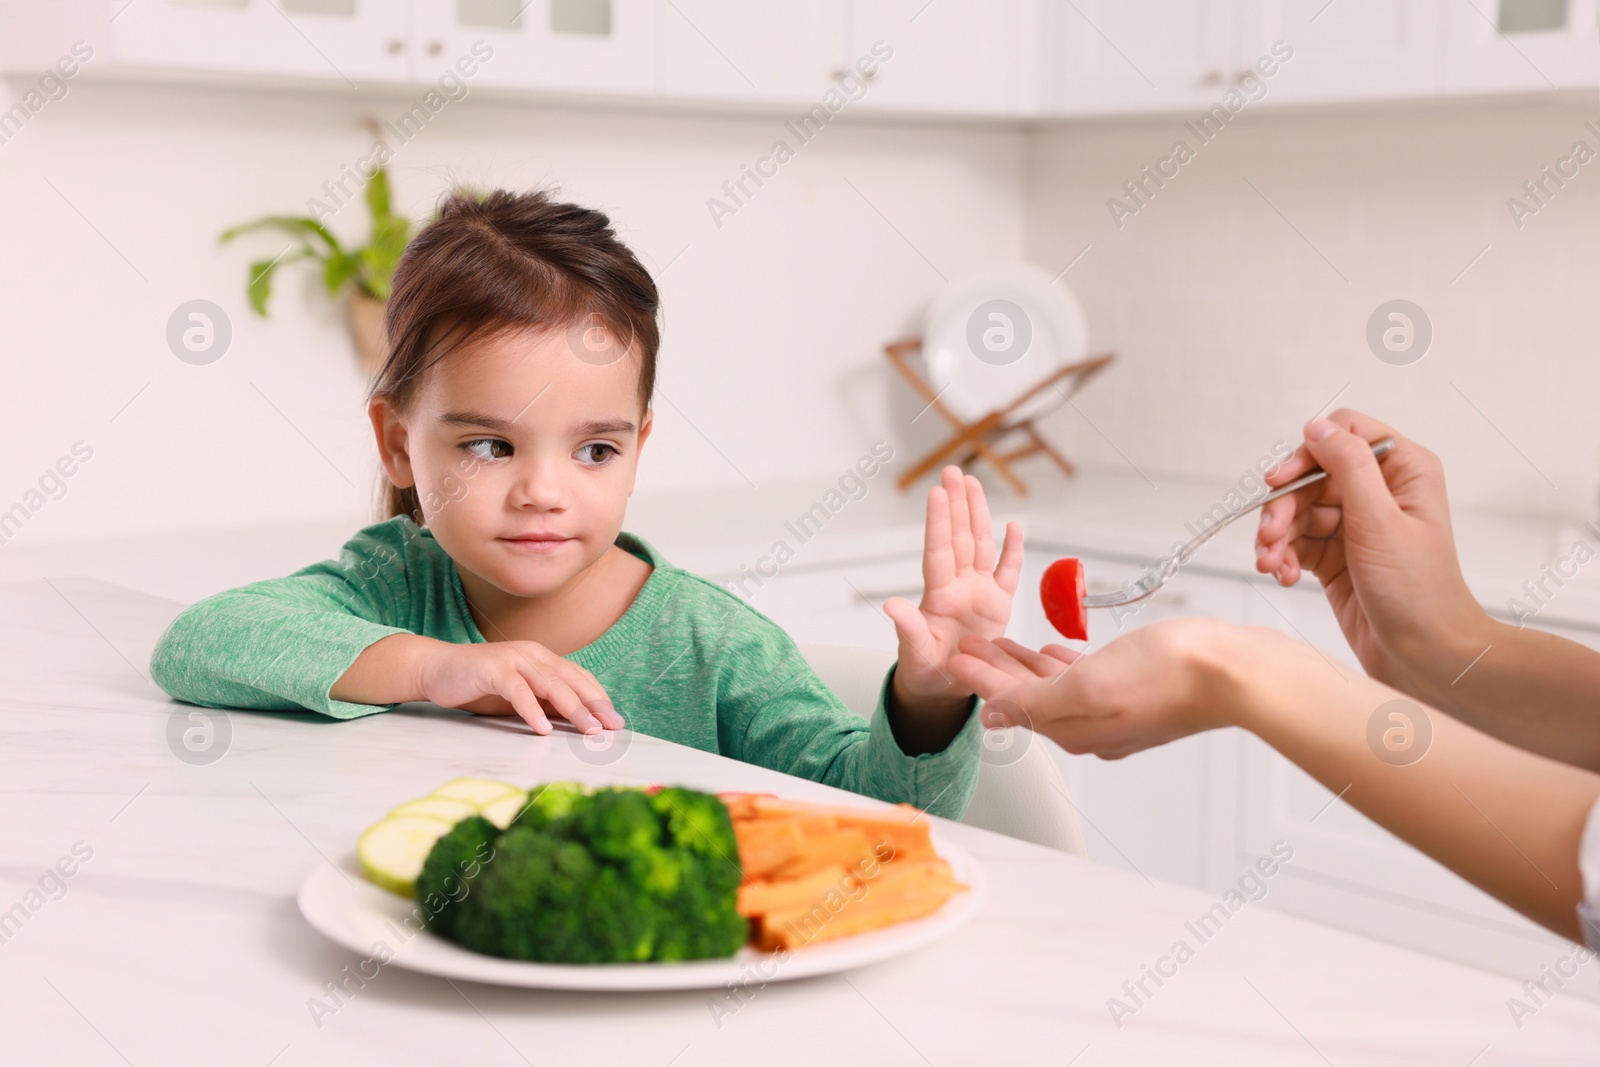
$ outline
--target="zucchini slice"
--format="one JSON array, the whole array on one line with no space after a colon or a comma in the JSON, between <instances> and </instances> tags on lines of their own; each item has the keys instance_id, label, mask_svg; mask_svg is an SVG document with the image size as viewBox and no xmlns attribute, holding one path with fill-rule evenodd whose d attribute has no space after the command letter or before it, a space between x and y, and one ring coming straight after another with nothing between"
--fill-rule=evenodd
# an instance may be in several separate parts
<instances>
[{"instance_id":1,"label":"zucchini slice","mask_svg":"<svg viewBox=\"0 0 1600 1067\"><path fill-rule=\"evenodd\" d=\"M435 797L444 797L464 801L478 808L489 802L509 794L521 792L516 786L503 782L477 778L463 777L454 780L435 790L431 795Z\"/></svg>"},{"instance_id":2,"label":"zucchini slice","mask_svg":"<svg viewBox=\"0 0 1600 1067\"><path fill-rule=\"evenodd\" d=\"M362 871L368 879L383 888L407 897L413 896L415 881L428 855L439 838L450 831L455 824L444 819L421 815L388 816L366 830L358 841L357 852Z\"/></svg>"}]
</instances>

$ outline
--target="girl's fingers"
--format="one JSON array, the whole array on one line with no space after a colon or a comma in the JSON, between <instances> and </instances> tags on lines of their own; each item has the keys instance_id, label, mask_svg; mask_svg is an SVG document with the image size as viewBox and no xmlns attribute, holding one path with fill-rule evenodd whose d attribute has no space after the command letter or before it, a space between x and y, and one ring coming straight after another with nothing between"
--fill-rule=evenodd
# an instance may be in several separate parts
<instances>
[{"instance_id":1,"label":"girl's fingers","mask_svg":"<svg viewBox=\"0 0 1600 1067\"><path fill-rule=\"evenodd\" d=\"M1022 529L1019 522L1007 522L999 563L994 572L995 582L1009 595L1014 595L1019 583L1024 561L1024 549Z\"/></svg>"},{"instance_id":2,"label":"girl's fingers","mask_svg":"<svg viewBox=\"0 0 1600 1067\"><path fill-rule=\"evenodd\" d=\"M626 725L624 718L617 711L608 699L604 699L595 703L585 702L585 704L605 728L613 730L625 729Z\"/></svg>"},{"instance_id":3,"label":"girl's fingers","mask_svg":"<svg viewBox=\"0 0 1600 1067\"><path fill-rule=\"evenodd\" d=\"M884 611L894 625L898 636L914 648L922 649L927 647L931 639L931 632L921 611L907 600L896 596L886 601L883 606Z\"/></svg>"},{"instance_id":4,"label":"girl's fingers","mask_svg":"<svg viewBox=\"0 0 1600 1067\"><path fill-rule=\"evenodd\" d=\"M1058 644L1049 644L1040 649L1041 653L1059 661L1065 665L1071 666L1086 653Z\"/></svg>"},{"instance_id":5,"label":"girl's fingers","mask_svg":"<svg viewBox=\"0 0 1600 1067\"><path fill-rule=\"evenodd\" d=\"M585 707L583 702L569 684L549 666L542 667L526 660L520 665L523 674L542 703L549 707L584 733L600 732L603 728L600 723Z\"/></svg>"},{"instance_id":6,"label":"girl's fingers","mask_svg":"<svg viewBox=\"0 0 1600 1067\"><path fill-rule=\"evenodd\" d=\"M955 565L951 542L951 515L949 495L943 486L937 486L929 490L926 511L923 568L924 588L940 588L955 580Z\"/></svg>"},{"instance_id":7,"label":"girl's fingers","mask_svg":"<svg viewBox=\"0 0 1600 1067\"><path fill-rule=\"evenodd\" d=\"M973 564L973 536L971 515L967 497L966 479L960 468L952 465L943 469L943 484L950 503L949 516L951 535L951 545L955 570L958 574L970 569Z\"/></svg>"},{"instance_id":8,"label":"girl's fingers","mask_svg":"<svg viewBox=\"0 0 1600 1067\"><path fill-rule=\"evenodd\" d=\"M995 567L996 549L992 528L992 517L981 485L975 477L968 475L964 477L973 541L973 553L972 566L981 573L988 573Z\"/></svg>"},{"instance_id":9,"label":"girl's fingers","mask_svg":"<svg viewBox=\"0 0 1600 1067\"><path fill-rule=\"evenodd\" d=\"M526 721L536 734L549 734L553 728L528 683L521 673L512 666L495 672L492 678L492 689L508 701L519 715Z\"/></svg>"},{"instance_id":10,"label":"girl's fingers","mask_svg":"<svg viewBox=\"0 0 1600 1067\"><path fill-rule=\"evenodd\" d=\"M557 661L566 676L566 680L581 701L584 708L606 729L621 729L625 727L624 719L617 713L604 688L591 672L563 658Z\"/></svg>"}]
</instances>

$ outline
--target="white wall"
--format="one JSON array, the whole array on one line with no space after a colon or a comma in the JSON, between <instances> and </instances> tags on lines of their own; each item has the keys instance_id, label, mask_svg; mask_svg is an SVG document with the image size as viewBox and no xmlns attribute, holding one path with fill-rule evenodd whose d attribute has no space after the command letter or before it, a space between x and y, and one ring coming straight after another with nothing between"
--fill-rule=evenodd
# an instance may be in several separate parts
<instances>
[{"instance_id":1,"label":"white wall","mask_svg":"<svg viewBox=\"0 0 1600 1067\"><path fill-rule=\"evenodd\" d=\"M1142 166L1168 154L1182 120L1140 120L1041 133L1029 143L1027 257L1054 271L1093 245L1064 279L1084 301L1097 345L1115 349L1121 362L1050 424L1071 453L1099 466L1142 469L1155 483L1173 472L1234 480L1279 437L1298 442L1299 426L1347 387L1338 403L1376 415L1443 454L1454 501L1497 508L1595 514L1600 363L1593 311L1600 283L1600 162L1590 163L1518 230L1505 201L1580 140L1600 151L1600 138L1582 126L1600 111L1592 106L1489 106L1359 114L1247 113L1232 123L1118 229L1106 204ZM1425 309L1435 327L1432 349L1410 367L1381 363L1365 343L1366 320L1380 302L1407 297Z\"/></svg>"},{"instance_id":2,"label":"white wall","mask_svg":"<svg viewBox=\"0 0 1600 1067\"><path fill-rule=\"evenodd\" d=\"M0 422L0 511L16 501L81 437L95 453L11 543L366 514L378 472L357 369L337 309L322 297L308 269L283 272L267 321L252 315L243 296L248 261L273 256L285 243L266 234L219 247L221 229L268 212L304 213L306 199L368 148L359 117L400 111L401 101L311 94L77 84L0 148L0 265L6 419ZM400 209L424 217L452 178L482 186L557 183L571 199L609 211L628 242L661 276L665 310L657 431L645 458L641 492L837 476L875 437L895 434L882 343L905 332L923 301L967 265L1021 256L1024 136L1018 131L836 123L807 145L737 213L716 227L705 201L784 134L778 121L530 108L473 97L451 106L399 152L391 168ZM233 346L217 364L195 367L176 360L163 340L167 317L178 304L199 296L219 303L232 318ZM342 236L363 234L366 209L356 201L332 219Z\"/></svg>"},{"instance_id":3,"label":"white wall","mask_svg":"<svg viewBox=\"0 0 1600 1067\"><path fill-rule=\"evenodd\" d=\"M401 208L421 217L451 179L519 187L554 181L572 198L611 211L626 238L659 272L666 306L658 432L646 457L641 492L833 478L875 437L890 436L908 454L936 429L886 371L880 343L913 329L920 305L949 278L982 262L1024 255L1054 272L1092 245L1065 277L1087 306L1096 346L1116 349L1120 363L1048 427L1085 466L1229 480L1334 397L1387 419L1444 454L1457 503L1593 514L1600 368L1589 308L1600 277L1600 164L1588 166L1518 231L1504 202L1580 138L1600 147L1582 123L1600 112L1555 105L1354 114L1246 113L1118 230L1105 201L1181 132L1173 119L1089 123L1039 132L855 121L830 127L718 229L705 201L783 133L775 120L519 107L475 96L446 110L392 165ZM0 424L0 509L11 506L80 437L96 450L59 499L35 514L14 544L368 514L377 472L356 369L337 311L295 267L282 276L269 321L251 315L242 296L247 261L281 249L270 235L219 247L220 229L268 211L293 212L367 146L359 117L398 110L402 101L315 94L79 84L0 149L0 277L6 417ZM1433 350L1413 367L1380 364L1363 340L1371 309L1394 296L1418 301L1434 321ZM163 341L170 310L195 296L221 303L236 327L232 350L210 367L180 364ZM340 234L360 234L365 210L354 203L333 219Z\"/></svg>"}]
</instances>

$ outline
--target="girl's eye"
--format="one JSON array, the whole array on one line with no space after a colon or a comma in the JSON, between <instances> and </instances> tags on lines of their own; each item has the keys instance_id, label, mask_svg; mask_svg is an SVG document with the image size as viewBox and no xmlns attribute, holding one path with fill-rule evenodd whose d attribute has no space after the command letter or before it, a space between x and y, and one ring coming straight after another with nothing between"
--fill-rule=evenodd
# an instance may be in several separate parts
<instances>
[{"instance_id":1,"label":"girl's eye","mask_svg":"<svg viewBox=\"0 0 1600 1067\"><path fill-rule=\"evenodd\" d=\"M614 445L604 442L591 442L581 446L576 453L576 458L587 465L598 467L604 465L621 453Z\"/></svg>"},{"instance_id":2,"label":"girl's eye","mask_svg":"<svg viewBox=\"0 0 1600 1067\"><path fill-rule=\"evenodd\" d=\"M509 443L499 439L487 438L481 438L464 442L459 446L477 459L486 461L505 457L494 454L494 450L497 446L505 449L504 455L509 455L511 451ZM483 449L487 445L487 454Z\"/></svg>"}]
</instances>

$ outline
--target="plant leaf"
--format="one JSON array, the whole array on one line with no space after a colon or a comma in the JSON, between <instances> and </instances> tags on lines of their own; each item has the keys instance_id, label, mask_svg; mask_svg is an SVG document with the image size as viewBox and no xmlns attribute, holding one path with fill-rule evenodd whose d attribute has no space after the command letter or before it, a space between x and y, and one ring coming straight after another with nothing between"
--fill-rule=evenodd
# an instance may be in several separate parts
<instances>
[{"instance_id":1,"label":"plant leaf","mask_svg":"<svg viewBox=\"0 0 1600 1067\"><path fill-rule=\"evenodd\" d=\"M380 165L368 181L365 188L366 203L373 220L374 232L381 225L394 217L391 208L391 193L386 169Z\"/></svg>"},{"instance_id":2,"label":"plant leaf","mask_svg":"<svg viewBox=\"0 0 1600 1067\"><path fill-rule=\"evenodd\" d=\"M243 233L261 229L278 229L301 240L304 250L310 254L317 254L306 239L310 234L320 238L330 252L343 251L336 237L317 220L307 217L277 216L267 216L226 230L220 236L221 242L226 242Z\"/></svg>"},{"instance_id":3,"label":"plant leaf","mask_svg":"<svg viewBox=\"0 0 1600 1067\"><path fill-rule=\"evenodd\" d=\"M342 252L329 257L324 264L323 278L326 291L331 296L337 295L340 289L355 276L361 267L360 255Z\"/></svg>"},{"instance_id":4,"label":"plant leaf","mask_svg":"<svg viewBox=\"0 0 1600 1067\"><path fill-rule=\"evenodd\" d=\"M261 317L267 317L267 302L271 293L271 276L279 261L274 260L262 260L251 263L247 289L247 293L251 307Z\"/></svg>"},{"instance_id":5,"label":"plant leaf","mask_svg":"<svg viewBox=\"0 0 1600 1067\"><path fill-rule=\"evenodd\" d=\"M267 317L267 302L271 294L272 275L277 268L285 263L307 258L311 258L315 255L308 250L288 257L281 256L266 260L259 260L251 264L247 285L247 293L251 306L257 314L263 317Z\"/></svg>"}]
</instances>

